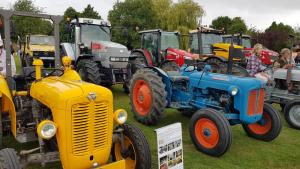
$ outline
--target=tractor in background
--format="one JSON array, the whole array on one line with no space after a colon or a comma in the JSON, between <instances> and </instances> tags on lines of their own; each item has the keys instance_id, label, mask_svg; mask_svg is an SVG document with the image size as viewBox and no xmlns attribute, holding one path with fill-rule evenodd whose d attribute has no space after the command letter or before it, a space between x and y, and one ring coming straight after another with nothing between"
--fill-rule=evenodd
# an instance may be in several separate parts
<instances>
[{"instance_id":1,"label":"tractor in background","mask_svg":"<svg viewBox=\"0 0 300 169\"><path fill-rule=\"evenodd\" d=\"M196 59L192 54L180 49L180 32L170 32L164 31L160 29L154 30L147 30L139 32L141 36L141 49L135 49L131 52L129 63L131 67L131 73L134 74L139 68L146 67L159 67L165 70L179 70L179 68L186 63Z\"/></svg>"},{"instance_id":2,"label":"tractor in background","mask_svg":"<svg viewBox=\"0 0 300 169\"><path fill-rule=\"evenodd\" d=\"M232 40L234 44L245 47L244 48L243 51L246 58L246 59L250 57L253 49L252 46L251 36L247 35L239 34L235 34L233 35L223 35L222 38L223 38L223 42L229 44L230 44ZM271 65L278 59L279 55L277 52L270 50L264 47L263 51L262 52L262 59L261 57L262 63L264 63L266 65Z\"/></svg>"},{"instance_id":3,"label":"tractor in background","mask_svg":"<svg viewBox=\"0 0 300 169\"><path fill-rule=\"evenodd\" d=\"M55 66L54 61L55 57L54 54L55 46L55 41L54 36L40 35L26 35L24 42L19 38L19 42L23 64L25 66L32 66L33 60L33 58L39 58L43 61L45 69L46 68L54 68Z\"/></svg>"},{"instance_id":4,"label":"tractor in background","mask_svg":"<svg viewBox=\"0 0 300 169\"><path fill-rule=\"evenodd\" d=\"M194 144L198 150L212 156L222 156L229 148L232 141L232 134L230 125L242 124L243 128L248 135L259 140L270 141L276 138L280 133L282 126L279 113L269 104L264 102L266 85L258 79L221 74L211 73L211 66L207 65L201 69L197 66L184 66L178 71L164 71L157 67L150 67L138 70L133 76L130 83L130 101L135 119L141 123L147 125L153 125L158 123L164 115L165 108L173 108L178 110L188 116L192 116L189 129L191 138ZM237 52L231 45L230 51ZM232 63L232 56L229 58ZM232 70L229 66L227 70Z\"/></svg>"},{"instance_id":5,"label":"tractor in background","mask_svg":"<svg viewBox=\"0 0 300 169\"><path fill-rule=\"evenodd\" d=\"M122 109L117 110L113 113L113 96L111 91L104 87L82 81L78 73L72 69L72 61L70 57L63 57L60 62L59 43L59 24L62 19L62 16L57 16L42 14L37 14L22 12L16 12L0 9L0 14L4 19L5 40L6 46L10 46L10 21L12 16L19 16L34 17L52 20L54 25L55 45L55 62L56 68L48 69L43 68L43 61L35 57L33 61L33 67L22 67L22 74L12 77L10 48L6 48L6 64L7 72L6 77L0 75L0 144L2 148L2 140L8 138L3 134L12 134L18 143L37 143L32 145L32 149L28 147L26 148L21 144L17 145L20 150L18 153L13 148L4 148L0 150L0 168L7 169L17 169L26 168L27 165L34 163L40 164L44 166L48 163L60 161L63 169L88 169L92 168L111 169L151 169L151 158L150 149L146 139L140 129L132 125L125 123L127 118L127 112ZM61 61L64 64L62 69L60 65Z\"/></svg>"},{"instance_id":6,"label":"tractor in background","mask_svg":"<svg viewBox=\"0 0 300 169\"><path fill-rule=\"evenodd\" d=\"M76 70L80 75L83 80L89 82L96 84L100 84L108 87L112 85L120 83L123 84L127 81L128 72L127 67L130 53L125 46L111 41L111 31L110 33L111 24L107 21L97 19L83 18L77 18L77 17L68 23L69 41L61 44L62 51L62 55L66 55L71 57Z\"/></svg>"}]
</instances>

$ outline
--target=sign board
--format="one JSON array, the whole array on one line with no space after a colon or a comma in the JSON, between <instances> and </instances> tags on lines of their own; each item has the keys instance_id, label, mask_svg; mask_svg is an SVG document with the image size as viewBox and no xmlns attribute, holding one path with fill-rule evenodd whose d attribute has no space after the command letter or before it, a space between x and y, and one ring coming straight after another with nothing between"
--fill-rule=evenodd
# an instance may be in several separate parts
<instances>
[{"instance_id":1,"label":"sign board","mask_svg":"<svg viewBox=\"0 0 300 169\"><path fill-rule=\"evenodd\" d=\"M169 125L155 130L157 135L158 164L158 168L161 169L184 169L183 160L183 155L182 134L182 128L181 123L174 123L176 124Z\"/></svg>"}]
</instances>

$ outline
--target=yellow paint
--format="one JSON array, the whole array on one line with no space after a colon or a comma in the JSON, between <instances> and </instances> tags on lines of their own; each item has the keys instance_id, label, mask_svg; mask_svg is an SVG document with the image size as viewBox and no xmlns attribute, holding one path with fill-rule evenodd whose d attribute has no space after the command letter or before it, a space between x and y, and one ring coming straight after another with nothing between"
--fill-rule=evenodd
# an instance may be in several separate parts
<instances>
[{"instance_id":1,"label":"yellow paint","mask_svg":"<svg viewBox=\"0 0 300 169\"><path fill-rule=\"evenodd\" d=\"M213 47L214 51L213 52L215 56L217 56L225 58L227 61L229 57L229 48L231 45L232 44L220 43L215 43L214 45L213 43ZM242 46L234 45L234 48L243 49L243 47ZM233 59L236 60L241 60L239 59Z\"/></svg>"},{"instance_id":2,"label":"yellow paint","mask_svg":"<svg viewBox=\"0 0 300 169\"><path fill-rule=\"evenodd\" d=\"M1 111L2 113L6 113L8 112L10 116L11 120L11 131L16 138L16 112L13 100L11 95L10 90L7 83L5 78L1 75L0 76L0 90L2 110Z\"/></svg>"},{"instance_id":3,"label":"yellow paint","mask_svg":"<svg viewBox=\"0 0 300 169\"><path fill-rule=\"evenodd\" d=\"M72 61L71 57L65 56L62 58L62 61L65 71L71 70L72 69L71 65Z\"/></svg>"},{"instance_id":4,"label":"yellow paint","mask_svg":"<svg viewBox=\"0 0 300 169\"><path fill-rule=\"evenodd\" d=\"M34 65L35 67L36 80L40 80L41 78L41 68L43 65L43 61L40 59L34 59L33 63L33 67Z\"/></svg>"},{"instance_id":5,"label":"yellow paint","mask_svg":"<svg viewBox=\"0 0 300 169\"><path fill-rule=\"evenodd\" d=\"M117 160L122 160L123 158L121 154L121 147L120 143L116 143L113 151L114 151L116 159ZM134 160L129 157L125 159L124 159L126 163L126 169L135 169L136 167L136 160ZM125 138L124 144L127 150L130 146L133 147L133 144L127 136L124 136L124 140ZM133 150L135 155L136 154L135 151L134 147ZM137 157L134 158L137 159Z\"/></svg>"}]
</instances>

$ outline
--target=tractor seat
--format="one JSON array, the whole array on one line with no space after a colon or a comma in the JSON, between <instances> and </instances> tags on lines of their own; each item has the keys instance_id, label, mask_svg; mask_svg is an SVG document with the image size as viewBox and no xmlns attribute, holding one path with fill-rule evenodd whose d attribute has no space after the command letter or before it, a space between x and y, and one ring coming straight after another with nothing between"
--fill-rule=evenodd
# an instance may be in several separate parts
<instances>
[{"instance_id":1,"label":"tractor seat","mask_svg":"<svg viewBox=\"0 0 300 169\"><path fill-rule=\"evenodd\" d=\"M189 77L185 76L182 76L179 71L168 71L167 73L169 77L172 82L184 82L189 80Z\"/></svg>"}]
</instances>

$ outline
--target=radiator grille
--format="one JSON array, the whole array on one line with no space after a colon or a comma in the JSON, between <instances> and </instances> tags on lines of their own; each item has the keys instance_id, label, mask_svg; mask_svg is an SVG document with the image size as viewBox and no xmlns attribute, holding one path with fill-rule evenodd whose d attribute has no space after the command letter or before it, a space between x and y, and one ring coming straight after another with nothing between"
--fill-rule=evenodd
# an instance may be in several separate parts
<instances>
[{"instance_id":1,"label":"radiator grille","mask_svg":"<svg viewBox=\"0 0 300 169\"><path fill-rule=\"evenodd\" d=\"M263 111L264 100L265 90L263 89L259 89L261 90L254 90L250 91L248 99L248 110L247 114L250 116L252 116L256 114L261 114Z\"/></svg>"},{"instance_id":2,"label":"radiator grille","mask_svg":"<svg viewBox=\"0 0 300 169\"><path fill-rule=\"evenodd\" d=\"M99 102L97 103L93 103L77 104L72 106L72 149L74 155L85 155L98 149L100 149L108 143L108 107L107 103L103 102Z\"/></svg>"}]
</instances>

